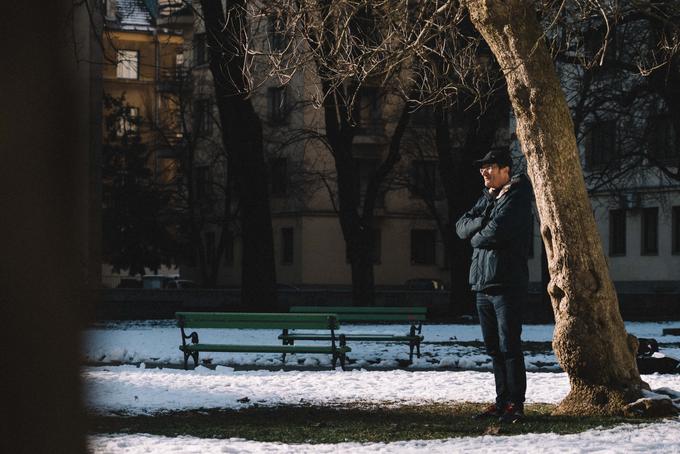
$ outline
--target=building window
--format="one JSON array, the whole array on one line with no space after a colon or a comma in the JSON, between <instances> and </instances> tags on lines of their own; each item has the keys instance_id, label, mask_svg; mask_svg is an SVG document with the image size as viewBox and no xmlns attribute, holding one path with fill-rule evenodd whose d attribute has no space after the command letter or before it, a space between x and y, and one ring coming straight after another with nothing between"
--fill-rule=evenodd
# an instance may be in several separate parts
<instances>
[{"instance_id":1,"label":"building window","mask_svg":"<svg viewBox=\"0 0 680 454\"><path fill-rule=\"evenodd\" d=\"M652 208L644 208L642 211L642 227L641 231L642 237L642 249L641 253L644 255L658 255L658 210L657 206Z\"/></svg>"},{"instance_id":2,"label":"building window","mask_svg":"<svg viewBox=\"0 0 680 454\"><path fill-rule=\"evenodd\" d=\"M211 134L213 126L212 109L212 103L208 100L199 100L195 102L194 109L194 118L195 124L194 126L196 134L200 136L207 136Z\"/></svg>"},{"instance_id":3,"label":"building window","mask_svg":"<svg viewBox=\"0 0 680 454\"><path fill-rule=\"evenodd\" d=\"M281 264L292 264L294 259L294 229L290 227L286 227L281 229L281 239L282 243L281 250Z\"/></svg>"},{"instance_id":4,"label":"building window","mask_svg":"<svg viewBox=\"0 0 680 454\"><path fill-rule=\"evenodd\" d=\"M233 266L234 262L234 236L233 231L227 229L224 233L224 262L226 266Z\"/></svg>"},{"instance_id":5,"label":"building window","mask_svg":"<svg viewBox=\"0 0 680 454\"><path fill-rule=\"evenodd\" d=\"M269 40L270 46L272 51L283 51L287 47L288 43L285 33L285 22L283 18L279 17L271 17L269 20Z\"/></svg>"},{"instance_id":6,"label":"building window","mask_svg":"<svg viewBox=\"0 0 680 454\"><path fill-rule=\"evenodd\" d=\"M588 168L601 168L610 164L617 154L617 135L616 122L612 120L610 121L604 121L591 124L591 128L588 138L586 149L586 160Z\"/></svg>"},{"instance_id":7,"label":"building window","mask_svg":"<svg viewBox=\"0 0 680 454\"><path fill-rule=\"evenodd\" d=\"M651 118L649 122L647 141L648 147L648 152L649 156L657 160L665 162L677 160L680 156L680 152L678 148L677 136L670 117L666 115L659 115Z\"/></svg>"},{"instance_id":8,"label":"building window","mask_svg":"<svg viewBox=\"0 0 680 454\"><path fill-rule=\"evenodd\" d=\"M138 73L139 63L139 52L135 50L118 50L117 54L116 77L120 79L138 79L139 75Z\"/></svg>"},{"instance_id":9,"label":"building window","mask_svg":"<svg viewBox=\"0 0 680 454\"><path fill-rule=\"evenodd\" d=\"M194 43L193 41L194 49L194 55L195 65L198 66L207 63L207 42L205 33L194 34Z\"/></svg>"},{"instance_id":10,"label":"building window","mask_svg":"<svg viewBox=\"0 0 680 454\"><path fill-rule=\"evenodd\" d=\"M379 92L377 87L363 87L359 89L354 106L354 119L357 124L360 132L369 134L381 132L380 118L381 120Z\"/></svg>"},{"instance_id":11,"label":"building window","mask_svg":"<svg viewBox=\"0 0 680 454\"><path fill-rule=\"evenodd\" d=\"M195 193L197 201L204 201L209 200L211 195L212 189L210 177L210 170L208 166L201 166L195 168Z\"/></svg>"},{"instance_id":12,"label":"building window","mask_svg":"<svg viewBox=\"0 0 680 454\"><path fill-rule=\"evenodd\" d=\"M437 161L429 161L417 160L412 162L411 191L412 195L418 196L430 200L434 200L437 196L439 184Z\"/></svg>"},{"instance_id":13,"label":"building window","mask_svg":"<svg viewBox=\"0 0 680 454\"><path fill-rule=\"evenodd\" d=\"M622 256L626 255L626 210L621 209L609 210L609 256Z\"/></svg>"},{"instance_id":14,"label":"building window","mask_svg":"<svg viewBox=\"0 0 680 454\"><path fill-rule=\"evenodd\" d=\"M138 126L140 122L139 109L135 107L127 107L124 115L118 118L118 122L116 128L116 133L117 137L122 137L128 135L137 135L138 131Z\"/></svg>"},{"instance_id":15,"label":"building window","mask_svg":"<svg viewBox=\"0 0 680 454\"><path fill-rule=\"evenodd\" d=\"M271 161L271 194L281 196L286 194L287 190L287 158L276 158Z\"/></svg>"},{"instance_id":16,"label":"building window","mask_svg":"<svg viewBox=\"0 0 680 454\"><path fill-rule=\"evenodd\" d=\"M185 63L184 54L182 51L178 51L175 55L175 77L178 81L184 78L185 70L184 65Z\"/></svg>"},{"instance_id":17,"label":"building window","mask_svg":"<svg viewBox=\"0 0 680 454\"><path fill-rule=\"evenodd\" d=\"M418 265L435 265L435 241L436 237L435 230L415 229L411 231L411 263Z\"/></svg>"},{"instance_id":18,"label":"building window","mask_svg":"<svg viewBox=\"0 0 680 454\"><path fill-rule=\"evenodd\" d=\"M287 118L286 93L285 87L270 87L268 90L269 118L272 123L280 124L285 122Z\"/></svg>"},{"instance_id":19,"label":"building window","mask_svg":"<svg viewBox=\"0 0 680 454\"><path fill-rule=\"evenodd\" d=\"M362 200L365 199L369 183L375 176L378 168L379 160L370 158L372 159L356 159L357 170L359 177L358 181L359 187L359 193ZM376 195L375 204L376 208L385 208L385 191L380 187Z\"/></svg>"},{"instance_id":20,"label":"building window","mask_svg":"<svg viewBox=\"0 0 680 454\"><path fill-rule=\"evenodd\" d=\"M680 254L680 206L674 206L672 209L672 254Z\"/></svg>"}]
</instances>

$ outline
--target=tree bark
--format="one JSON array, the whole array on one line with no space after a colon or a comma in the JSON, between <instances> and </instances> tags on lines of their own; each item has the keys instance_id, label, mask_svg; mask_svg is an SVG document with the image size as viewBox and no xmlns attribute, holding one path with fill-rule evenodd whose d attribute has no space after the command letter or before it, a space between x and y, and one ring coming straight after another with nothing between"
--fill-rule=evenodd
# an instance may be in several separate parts
<instances>
[{"instance_id":1,"label":"tree bark","mask_svg":"<svg viewBox=\"0 0 680 454\"><path fill-rule=\"evenodd\" d=\"M551 278L549 289L556 323L553 344L560 365L569 374L571 391L555 410L556 414L620 414L625 404L639 398L645 384L640 378L635 359L637 340L626 332L618 307L617 295L611 281L584 182L570 113L543 36L543 32L530 1L518 0L500 2L488 0L467 0L467 6L473 23L483 36L503 69L517 122L517 134L527 160L528 172L533 184Z\"/></svg>"},{"instance_id":2,"label":"tree bark","mask_svg":"<svg viewBox=\"0 0 680 454\"><path fill-rule=\"evenodd\" d=\"M245 44L247 25L245 0L231 0L226 3L226 16L221 2L214 0L202 0L202 5L210 52L210 67L213 78L225 150L232 155L232 162L235 167L236 191L240 200L242 240L242 271L241 304L254 310L272 310L276 304L276 285L272 223L269 199L267 171L264 158L262 124L252 104L245 74Z\"/></svg>"}]
</instances>

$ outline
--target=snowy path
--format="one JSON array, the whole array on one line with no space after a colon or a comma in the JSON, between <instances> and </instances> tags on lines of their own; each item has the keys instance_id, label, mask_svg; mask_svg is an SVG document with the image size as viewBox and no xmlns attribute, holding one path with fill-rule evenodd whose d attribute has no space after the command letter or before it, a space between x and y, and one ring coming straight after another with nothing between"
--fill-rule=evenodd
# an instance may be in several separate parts
<instances>
[{"instance_id":1,"label":"snowy path","mask_svg":"<svg viewBox=\"0 0 680 454\"><path fill-rule=\"evenodd\" d=\"M280 372L258 371L237 371L221 366L213 370L201 366L193 371L141 368L131 366L88 367L83 371L86 387L86 404L91 412L104 414L111 413L145 414L171 410L244 408L253 405L266 406L289 405L346 405L358 403L388 405L412 405L462 401L479 402L492 401L494 397L493 375L488 372L464 371L348 371L296 371ZM556 403L566 396L569 386L566 373L528 373L527 402ZM664 387L680 390L680 375L655 375L642 376L654 389ZM249 399L244 403L238 400Z\"/></svg>"}]
</instances>

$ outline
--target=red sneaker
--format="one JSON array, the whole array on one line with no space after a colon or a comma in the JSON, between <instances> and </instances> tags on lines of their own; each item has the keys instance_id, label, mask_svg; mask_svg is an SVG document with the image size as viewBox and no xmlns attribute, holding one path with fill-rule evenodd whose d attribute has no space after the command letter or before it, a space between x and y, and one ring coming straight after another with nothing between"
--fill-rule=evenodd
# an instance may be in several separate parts
<instances>
[{"instance_id":1,"label":"red sneaker","mask_svg":"<svg viewBox=\"0 0 680 454\"><path fill-rule=\"evenodd\" d=\"M513 404L511 403L506 406L504 413L499 417L499 422L504 423L512 423L512 424L520 422L524 418L523 405L519 404Z\"/></svg>"},{"instance_id":2,"label":"red sneaker","mask_svg":"<svg viewBox=\"0 0 680 454\"><path fill-rule=\"evenodd\" d=\"M496 418L502 417L505 411L501 408L499 408L496 404L492 404L487 407L480 413L473 416L473 419L477 419Z\"/></svg>"}]
</instances>

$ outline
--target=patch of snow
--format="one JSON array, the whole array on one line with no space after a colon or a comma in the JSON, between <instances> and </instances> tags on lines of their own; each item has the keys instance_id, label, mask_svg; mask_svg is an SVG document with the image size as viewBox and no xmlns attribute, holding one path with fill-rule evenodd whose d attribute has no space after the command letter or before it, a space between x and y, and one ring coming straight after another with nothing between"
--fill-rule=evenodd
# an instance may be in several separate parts
<instances>
[{"instance_id":1,"label":"patch of snow","mask_svg":"<svg viewBox=\"0 0 680 454\"><path fill-rule=\"evenodd\" d=\"M633 452L680 453L680 419L670 419L658 423L635 425L626 424L608 429L593 429L578 434L560 435L553 433L500 436L463 437L438 440L415 440L384 443L295 444L249 441L241 439L206 439L184 436L174 438L144 434L127 435L121 434L90 436L89 449L93 454L115 453L126 454L179 452L202 454L208 452L265 454L270 453L311 453L315 454L356 453L410 453L425 452L429 454L446 453L494 453L523 454L529 452L594 453L624 453Z\"/></svg>"}]
</instances>

